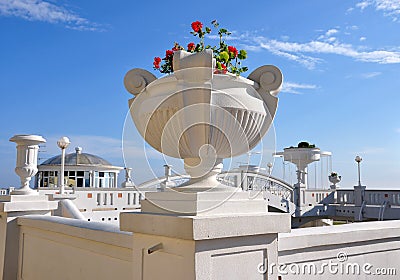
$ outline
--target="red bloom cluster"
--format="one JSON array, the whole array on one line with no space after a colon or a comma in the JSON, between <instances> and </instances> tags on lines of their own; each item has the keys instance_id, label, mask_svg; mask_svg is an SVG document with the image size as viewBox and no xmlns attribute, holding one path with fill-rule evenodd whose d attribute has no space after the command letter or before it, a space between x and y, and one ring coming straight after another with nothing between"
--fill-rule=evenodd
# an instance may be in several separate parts
<instances>
[{"instance_id":1,"label":"red bloom cluster","mask_svg":"<svg viewBox=\"0 0 400 280\"><path fill-rule=\"evenodd\" d=\"M167 59L168 59L172 57L174 53L174 51L172 50L166 50L166 56L165 54L166 58Z\"/></svg>"},{"instance_id":2,"label":"red bloom cluster","mask_svg":"<svg viewBox=\"0 0 400 280\"><path fill-rule=\"evenodd\" d=\"M159 69L160 68L161 58L159 57L155 57L154 60L153 64L155 69Z\"/></svg>"},{"instance_id":3,"label":"red bloom cluster","mask_svg":"<svg viewBox=\"0 0 400 280\"><path fill-rule=\"evenodd\" d=\"M221 66L224 73L226 73L227 69L226 65L222 63Z\"/></svg>"},{"instance_id":4,"label":"red bloom cluster","mask_svg":"<svg viewBox=\"0 0 400 280\"><path fill-rule=\"evenodd\" d=\"M191 26L194 32L198 32L201 31L201 30L203 26L203 24L199 21L194 21L196 22L192 22Z\"/></svg>"},{"instance_id":5,"label":"red bloom cluster","mask_svg":"<svg viewBox=\"0 0 400 280\"><path fill-rule=\"evenodd\" d=\"M193 42L189 43L187 46L187 50L190 52L194 51L196 46Z\"/></svg>"},{"instance_id":6,"label":"red bloom cluster","mask_svg":"<svg viewBox=\"0 0 400 280\"><path fill-rule=\"evenodd\" d=\"M231 46L228 46L228 49L229 53L233 55L233 57L237 57L238 55L238 51L235 47Z\"/></svg>"},{"instance_id":7,"label":"red bloom cluster","mask_svg":"<svg viewBox=\"0 0 400 280\"><path fill-rule=\"evenodd\" d=\"M172 48L165 51L165 56L162 58L158 57L154 57L153 68L164 74L169 74L174 72L173 65L173 61L174 53L181 50L193 53L199 53L208 50L212 50L215 61L215 74L223 74L229 72L238 76L249 69L241 66L241 60L246 59L247 55L245 50L238 51L235 46L229 46L224 42L224 37L232 34L226 28L219 28L219 23L215 20L210 23L217 29L219 37L219 45L215 46L205 45L204 41L207 35L211 33L212 29L207 26L203 26L203 23L199 21L195 21L191 23L192 30L190 33L201 41L197 44L193 42L188 43L186 48L175 42Z\"/></svg>"}]
</instances>

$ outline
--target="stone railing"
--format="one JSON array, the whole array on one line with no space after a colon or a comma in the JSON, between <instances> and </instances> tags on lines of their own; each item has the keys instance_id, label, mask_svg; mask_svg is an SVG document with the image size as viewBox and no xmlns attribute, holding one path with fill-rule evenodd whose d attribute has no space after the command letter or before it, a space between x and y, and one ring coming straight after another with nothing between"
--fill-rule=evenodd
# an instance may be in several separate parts
<instances>
[{"instance_id":1,"label":"stone railing","mask_svg":"<svg viewBox=\"0 0 400 280\"><path fill-rule=\"evenodd\" d=\"M311 228L295 229L288 233L280 233L278 239L278 260L280 268L281 280L294 279L398 279L400 272L399 260L400 256L400 221L384 221L382 222L372 222L358 223L336 226Z\"/></svg>"},{"instance_id":2,"label":"stone railing","mask_svg":"<svg viewBox=\"0 0 400 280\"><path fill-rule=\"evenodd\" d=\"M18 224L20 228L20 242L18 272L18 279L98 279L133 279L132 260L132 233L121 232L117 226L106 224L58 217L44 216L27 216L18 218Z\"/></svg>"}]
</instances>

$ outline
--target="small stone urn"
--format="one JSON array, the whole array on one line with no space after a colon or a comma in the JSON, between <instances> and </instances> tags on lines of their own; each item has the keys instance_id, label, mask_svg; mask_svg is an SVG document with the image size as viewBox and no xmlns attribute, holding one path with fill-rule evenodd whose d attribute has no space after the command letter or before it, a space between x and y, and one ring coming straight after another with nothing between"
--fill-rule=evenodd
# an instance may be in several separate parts
<instances>
[{"instance_id":1,"label":"small stone urn","mask_svg":"<svg viewBox=\"0 0 400 280\"><path fill-rule=\"evenodd\" d=\"M16 135L8 140L17 144L17 155L15 173L20 177L21 183L21 187L12 191L11 194L24 195L37 195L38 192L30 188L29 185L32 177L35 176L38 171L37 164L39 146L38 145L47 141L41 136L35 135Z\"/></svg>"},{"instance_id":2,"label":"small stone urn","mask_svg":"<svg viewBox=\"0 0 400 280\"><path fill-rule=\"evenodd\" d=\"M139 132L146 142L158 151L171 157L183 159L186 172L191 176L190 181L184 185L172 189L179 191L195 192L202 191L221 191L227 188L232 188L221 184L216 180L216 175L221 172L223 159L243 154L254 148L261 140L268 130L275 116L278 100L276 96L280 91L283 79L282 74L277 67L270 65L259 67L246 78L228 73L224 74L215 73L215 61L212 50L206 50L198 53L191 53L184 51L178 51L174 53L173 64L174 73L158 79L148 71L141 69L133 69L126 74L124 81L126 89L135 96L129 102L131 116Z\"/></svg>"},{"instance_id":3,"label":"small stone urn","mask_svg":"<svg viewBox=\"0 0 400 280\"><path fill-rule=\"evenodd\" d=\"M338 184L341 180L341 176L338 176L338 174L334 172L332 172L331 175L328 176L329 180L333 185L330 186L332 190L335 190L336 188L336 184Z\"/></svg>"}]
</instances>

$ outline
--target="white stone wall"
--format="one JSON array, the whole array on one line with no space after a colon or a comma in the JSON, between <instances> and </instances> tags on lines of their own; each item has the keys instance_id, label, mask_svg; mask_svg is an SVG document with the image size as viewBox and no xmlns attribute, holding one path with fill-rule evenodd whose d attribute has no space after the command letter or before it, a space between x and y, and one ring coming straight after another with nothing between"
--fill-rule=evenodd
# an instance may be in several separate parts
<instances>
[{"instance_id":1,"label":"white stone wall","mask_svg":"<svg viewBox=\"0 0 400 280\"><path fill-rule=\"evenodd\" d=\"M19 218L18 223L20 227L20 246L18 274L20 279L28 280L63 279L94 279L98 280L121 279L133 279L132 262L132 247L131 243L132 237L130 233L120 232L117 227L103 223L96 223L57 217L47 217L36 216L32 217Z\"/></svg>"},{"instance_id":2,"label":"white stone wall","mask_svg":"<svg viewBox=\"0 0 400 280\"><path fill-rule=\"evenodd\" d=\"M382 221L378 222L367 222L325 227L295 229L290 233L279 234L278 243L278 260L280 267L282 280L295 279L399 279L400 271L400 221Z\"/></svg>"}]
</instances>

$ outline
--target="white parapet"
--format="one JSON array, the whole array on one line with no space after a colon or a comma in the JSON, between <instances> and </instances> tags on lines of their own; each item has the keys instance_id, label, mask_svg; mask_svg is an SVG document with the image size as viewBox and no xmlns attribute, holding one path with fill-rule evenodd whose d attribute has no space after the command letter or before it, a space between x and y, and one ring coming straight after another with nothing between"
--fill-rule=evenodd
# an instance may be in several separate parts
<instances>
[{"instance_id":1,"label":"white parapet","mask_svg":"<svg viewBox=\"0 0 400 280\"><path fill-rule=\"evenodd\" d=\"M47 196L41 195L9 195L0 197L0 279L19 279L17 276L18 252L20 243L19 240L19 228L15 222L17 217L34 214L50 215L52 210L56 209L58 202L48 200Z\"/></svg>"}]
</instances>

